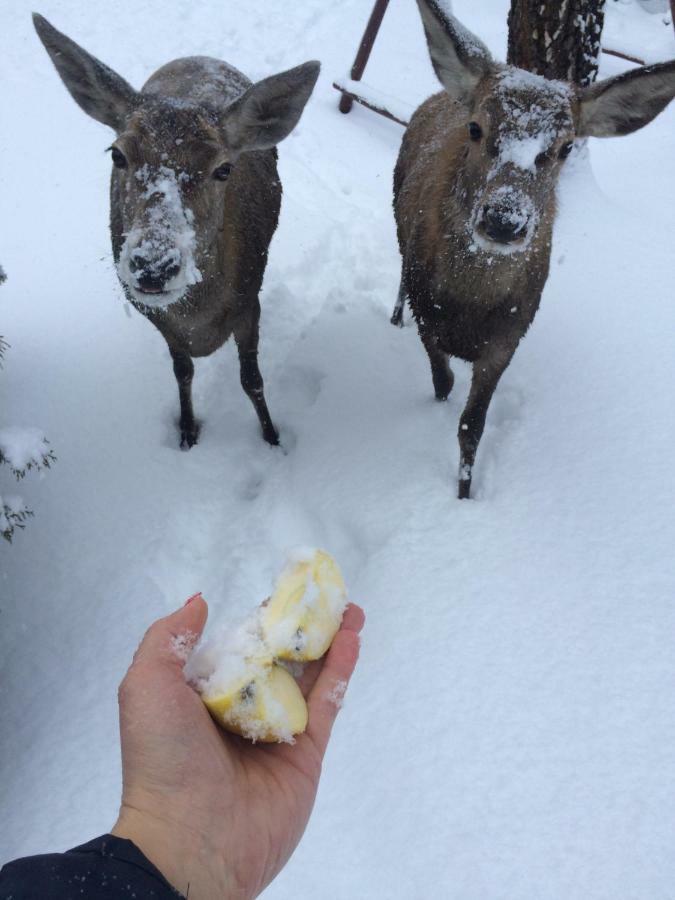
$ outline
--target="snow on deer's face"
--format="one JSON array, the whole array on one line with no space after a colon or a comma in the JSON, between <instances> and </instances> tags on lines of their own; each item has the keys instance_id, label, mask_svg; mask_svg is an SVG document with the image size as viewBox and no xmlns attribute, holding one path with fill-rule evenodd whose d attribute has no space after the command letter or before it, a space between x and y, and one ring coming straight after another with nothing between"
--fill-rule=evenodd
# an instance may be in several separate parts
<instances>
[{"instance_id":1,"label":"snow on deer's face","mask_svg":"<svg viewBox=\"0 0 675 900\"><path fill-rule=\"evenodd\" d=\"M574 139L573 94L570 86L562 82L552 81L513 67L504 67L493 76L475 107L467 127L467 172L474 183L473 202L469 217L469 229L475 244L490 253L511 253L521 251L528 247L541 219L554 204L555 186L562 162L571 151Z\"/></svg>"},{"instance_id":2,"label":"snow on deer's face","mask_svg":"<svg viewBox=\"0 0 675 900\"><path fill-rule=\"evenodd\" d=\"M113 194L123 240L117 260L118 275L134 301L148 307L165 307L182 299L188 290L202 280L200 261L213 243L218 223L222 218L226 181L230 170L227 150L216 128L205 119L203 113L188 104L153 100L140 108L132 117L113 145Z\"/></svg>"}]
</instances>

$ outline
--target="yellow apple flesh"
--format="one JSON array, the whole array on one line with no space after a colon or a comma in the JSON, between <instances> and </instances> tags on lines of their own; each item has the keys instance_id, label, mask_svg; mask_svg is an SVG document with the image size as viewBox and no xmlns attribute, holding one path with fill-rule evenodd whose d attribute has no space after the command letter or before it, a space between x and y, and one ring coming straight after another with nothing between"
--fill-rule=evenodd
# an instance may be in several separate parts
<instances>
[{"instance_id":1,"label":"yellow apple flesh","mask_svg":"<svg viewBox=\"0 0 675 900\"><path fill-rule=\"evenodd\" d=\"M264 668L242 673L242 677L234 681L222 693L201 697L216 722L227 730L256 741L267 742L288 741L306 729L308 714L305 700L294 678L280 666L272 664Z\"/></svg>"},{"instance_id":2,"label":"yellow apple flesh","mask_svg":"<svg viewBox=\"0 0 675 900\"><path fill-rule=\"evenodd\" d=\"M309 557L288 565L279 578L272 596L261 612L261 626L265 642L274 658L290 661L306 662L319 659L328 649L339 628L347 601L346 590L339 568L330 555L318 549Z\"/></svg>"}]
</instances>

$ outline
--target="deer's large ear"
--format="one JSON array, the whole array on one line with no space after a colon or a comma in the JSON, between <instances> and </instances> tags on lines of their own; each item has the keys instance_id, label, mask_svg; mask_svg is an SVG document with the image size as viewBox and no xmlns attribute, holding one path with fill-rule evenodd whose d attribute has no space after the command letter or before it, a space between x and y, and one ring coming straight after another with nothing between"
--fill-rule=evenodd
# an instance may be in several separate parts
<instances>
[{"instance_id":1,"label":"deer's large ear","mask_svg":"<svg viewBox=\"0 0 675 900\"><path fill-rule=\"evenodd\" d=\"M111 127L118 132L122 130L126 119L137 99L137 93L125 80L51 25L43 16L33 13L33 21L37 32L61 78L73 98L84 111L98 121Z\"/></svg>"},{"instance_id":2,"label":"deer's large ear","mask_svg":"<svg viewBox=\"0 0 675 900\"><path fill-rule=\"evenodd\" d=\"M417 0L423 23L431 59L436 74L448 94L454 99L464 102L468 99L478 83L485 75L495 70L496 66L486 46L449 12L447 0Z\"/></svg>"},{"instance_id":3,"label":"deer's large ear","mask_svg":"<svg viewBox=\"0 0 675 900\"><path fill-rule=\"evenodd\" d=\"M228 146L237 151L260 150L271 148L289 135L298 122L315 85L320 69L320 62L312 61L281 73L267 78L253 85L226 110L223 121Z\"/></svg>"},{"instance_id":4,"label":"deer's large ear","mask_svg":"<svg viewBox=\"0 0 675 900\"><path fill-rule=\"evenodd\" d=\"M580 91L581 110L577 132L579 136L607 137L625 135L642 128L664 109L675 96L675 60L632 70L613 78L596 83Z\"/></svg>"}]
</instances>

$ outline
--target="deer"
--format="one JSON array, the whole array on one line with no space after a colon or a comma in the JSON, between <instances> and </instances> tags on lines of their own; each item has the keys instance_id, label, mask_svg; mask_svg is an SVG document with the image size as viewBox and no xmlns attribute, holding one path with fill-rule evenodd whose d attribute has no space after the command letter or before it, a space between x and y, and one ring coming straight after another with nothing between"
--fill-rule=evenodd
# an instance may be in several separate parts
<instances>
[{"instance_id":1,"label":"deer","mask_svg":"<svg viewBox=\"0 0 675 900\"><path fill-rule=\"evenodd\" d=\"M435 397L439 402L447 400L455 380L448 361L453 356L472 364L471 388L459 422L458 499L470 498L474 463L491 399L520 342L534 320L548 276L556 205L556 186L562 167L578 138L624 136L648 124L675 97L675 60L641 67L585 87L546 78L494 60L485 45L449 12L442 0L417 0L433 68L443 89L418 106L404 134L394 173L394 210L402 264L400 287L391 322L401 326L405 302L409 304L430 364Z\"/></svg>"},{"instance_id":2,"label":"deer","mask_svg":"<svg viewBox=\"0 0 675 900\"><path fill-rule=\"evenodd\" d=\"M192 405L193 358L210 356L233 335L238 350L241 386L255 408L265 442L278 446L279 434L268 411L258 359L260 294L270 243L278 223L282 191L277 166L277 145L295 128L317 80L321 64L311 61L254 83L236 68L215 58L197 56L175 59L156 70L138 92L124 79L38 15L33 15L36 31L68 91L84 112L116 133L111 147L110 228L115 268L128 301L159 330L168 345L180 398L180 448L189 449L198 442L200 430Z\"/></svg>"}]
</instances>

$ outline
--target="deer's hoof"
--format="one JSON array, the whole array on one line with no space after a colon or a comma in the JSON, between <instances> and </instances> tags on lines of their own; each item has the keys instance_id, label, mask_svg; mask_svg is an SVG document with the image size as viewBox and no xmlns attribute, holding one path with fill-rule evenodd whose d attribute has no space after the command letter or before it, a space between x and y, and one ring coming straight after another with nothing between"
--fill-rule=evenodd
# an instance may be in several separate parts
<instances>
[{"instance_id":1,"label":"deer's hoof","mask_svg":"<svg viewBox=\"0 0 675 900\"><path fill-rule=\"evenodd\" d=\"M189 428L181 428L181 435L180 446L181 450L187 451L196 444L198 443L200 427L195 425Z\"/></svg>"},{"instance_id":2,"label":"deer's hoof","mask_svg":"<svg viewBox=\"0 0 675 900\"><path fill-rule=\"evenodd\" d=\"M454 382L454 378L451 372L435 380L434 385L435 397L437 401L442 402L446 401L452 390Z\"/></svg>"},{"instance_id":3,"label":"deer's hoof","mask_svg":"<svg viewBox=\"0 0 675 900\"><path fill-rule=\"evenodd\" d=\"M471 498L471 479L460 479L458 483L458 499L462 500Z\"/></svg>"},{"instance_id":4,"label":"deer's hoof","mask_svg":"<svg viewBox=\"0 0 675 900\"><path fill-rule=\"evenodd\" d=\"M400 328L404 327L403 326L403 311L404 310L400 309L395 310L390 319L391 324Z\"/></svg>"},{"instance_id":5,"label":"deer's hoof","mask_svg":"<svg viewBox=\"0 0 675 900\"><path fill-rule=\"evenodd\" d=\"M263 428L263 438L269 445L274 446L279 446L280 442L279 434L274 426L270 423L269 425Z\"/></svg>"},{"instance_id":6,"label":"deer's hoof","mask_svg":"<svg viewBox=\"0 0 675 900\"><path fill-rule=\"evenodd\" d=\"M453 388L454 382L454 375L448 364L435 361L432 365L432 379L434 390L436 400L441 402L446 401Z\"/></svg>"}]
</instances>

